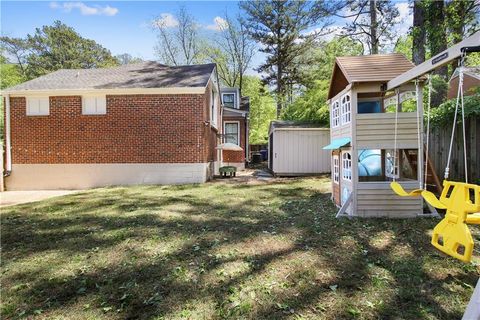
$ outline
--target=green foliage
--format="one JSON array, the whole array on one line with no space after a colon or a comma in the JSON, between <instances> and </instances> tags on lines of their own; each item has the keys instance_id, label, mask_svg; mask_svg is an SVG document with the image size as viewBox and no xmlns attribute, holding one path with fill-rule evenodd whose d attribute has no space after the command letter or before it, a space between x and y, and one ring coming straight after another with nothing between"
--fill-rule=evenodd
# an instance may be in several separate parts
<instances>
[{"instance_id":1,"label":"green foliage","mask_svg":"<svg viewBox=\"0 0 480 320\"><path fill-rule=\"evenodd\" d=\"M451 126L455 113L456 99L450 99L436 108L430 110L430 122L432 127L447 126ZM480 117L480 88L477 88L474 95L464 97L464 104L465 118L474 117L472 116ZM458 122L461 122L461 111L459 108L458 113Z\"/></svg>"},{"instance_id":2,"label":"green foliage","mask_svg":"<svg viewBox=\"0 0 480 320\"><path fill-rule=\"evenodd\" d=\"M284 109L281 116L285 120L311 121L329 126L329 108L326 102L328 94L329 85L336 57L341 56L345 56L358 55L362 54L362 46L356 42L346 37L339 37L327 42L319 42L316 47L310 49L309 53L313 58L315 67L308 66L306 73L305 78L309 79L306 83L306 88L298 98L291 104Z\"/></svg>"},{"instance_id":3,"label":"green foliage","mask_svg":"<svg viewBox=\"0 0 480 320\"><path fill-rule=\"evenodd\" d=\"M250 97L250 118L249 139L251 144L262 144L267 142L269 123L276 118L276 111L275 102L267 87L263 85L261 80L257 77L251 76L245 76L243 82L242 95Z\"/></svg>"},{"instance_id":4,"label":"green foliage","mask_svg":"<svg viewBox=\"0 0 480 320\"><path fill-rule=\"evenodd\" d=\"M302 83L300 68L304 66L308 57L305 53L310 47L316 37L316 33L306 33L309 28L315 26L320 29L319 22L323 17L321 13L324 9L323 2L299 1L292 0L282 1L257 1L252 0L239 3L244 12L244 24L250 37L262 45L260 51L266 55L266 60L259 66L258 71L263 74L264 83L275 87L277 106L278 112L280 112L291 90L292 86Z\"/></svg>"},{"instance_id":5,"label":"green foliage","mask_svg":"<svg viewBox=\"0 0 480 320\"><path fill-rule=\"evenodd\" d=\"M0 56L0 89L2 89L13 86L26 80L25 79L21 71L19 66L15 64L8 63L7 59L3 56Z\"/></svg>"},{"instance_id":6,"label":"green foliage","mask_svg":"<svg viewBox=\"0 0 480 320\"><path fill-rule=\"evenodd\" d=\"M394 52L403 54L404 55L411 61L412 61L412 55L413 39L412 35L407 35L403 36L400 36L397 41L395 45Z\"/></svg>"},{"instance_id":7,"label":"green foliage","mask_svg":"<svg viewBox=\"0 0 480 320\"><path fill-rule=\"evenodd\" d=\"M329 80L317 80L312 87L307 89L302 96L296 99L294 103L285 108L282 113L282 119L287 120L311 121L329 126L329 107L326 103L329 85Z\"/></svg>"},{"instance_id":8,"label":"green foliage","mask_svg":"<svg viewBox=\"0 0 480 320\"><path fill-rule=\"evenodd\" d=\"M309 81L305 84L308 88L310 82L315 87L314 80L330 80L332 73L336 57L345 56L354 56L362 54L363 49L361 44L346 37L337 37L328 42L323 41L316 44L316 46L312 47L307 54L313 56L313 64L305 66L305 67L309 73L308 77Z\"/></svg>"},{"instance_id":9,"label":"green foliage","mask_svg":"<svg viewBox=\"0 0 480 320\"><path fill-rule=\"evenodd\" d=\"M56 20L52 26L45 26L36 29L35 34L27 36L30 52L26 58L27 65L27 74L30 79L59 69L71 69L80 68L84 69L91 68L98 68L118 65L118 60L111 55L110 51L100 45L93 40L84 38L72 28Z\"/></svg>"}]
</instances>

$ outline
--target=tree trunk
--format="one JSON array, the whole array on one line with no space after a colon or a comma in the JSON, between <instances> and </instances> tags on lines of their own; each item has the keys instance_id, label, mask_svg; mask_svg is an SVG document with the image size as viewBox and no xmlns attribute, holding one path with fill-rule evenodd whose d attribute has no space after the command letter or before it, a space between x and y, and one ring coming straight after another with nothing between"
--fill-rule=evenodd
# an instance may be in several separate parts
<instances>
[{"instance_id":1,"label":"tree trunk","mask_svg":"<svg viewBox=\"0 0 480 320\"><path fill-rule=\"evenodd\" d=\"M425 61L425 47L426 35L424 23L425 23L425 14L424 5L421 0L414 1L413 16L413 41L412 50L413 64L417 65Z\"/></svg>"},{"instance_id":2,"label":"tree trunk","mask_svg":"<svg viewBox=\"0 0 480 320\"><path fill-rule=\"evenodd\" d=\"M376 4L376 0L370 0L370 34L371 50L371 54L378 54L379 47L377 33L377 21Z\"/></svg>"},{"instance_id":3,"label":"tree trunk","mask_svg":"<svg viewBox=\"0 0 480 320\"><path fill-rule=\"evenodd\" d=\"M276 96L277 102L277 119L279 119L282 111L283 91L284 90L282 82L283 71L281 63L278 63L277 68L277 98Z\"/></svg>"},{"instance_id":4,"label":"tree trunk","mask_svg":"<svg viewBox=\"0 0 480 320\"><path fill-rule=\"evenodd\" d=\"M438 0L436 1L431 1L429 5L429 21L430 25L428 29L429 45L432 57L447 49L447 41L445 21L445 4L444 0ZM432 106L436 107L446 100L446 86L441 84L435 88L436 94L432 96ZM433 73L437 75L445 82L448 80L448 66L443 66L433 71Z\"/></svg>"}]
</instances>

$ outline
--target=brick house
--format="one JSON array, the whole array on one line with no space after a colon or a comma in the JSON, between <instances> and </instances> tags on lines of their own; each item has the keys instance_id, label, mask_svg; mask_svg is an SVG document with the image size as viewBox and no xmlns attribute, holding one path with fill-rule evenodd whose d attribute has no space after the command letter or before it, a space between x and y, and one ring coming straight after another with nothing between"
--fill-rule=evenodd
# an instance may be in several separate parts
<instances>
[{"instance_id":1,"label":"brick house","mask_svg":"<svg viewBox=\"0 0 480 320\"><path fill-rule=\"evenodd\" d=\"M109 185L198 183L208 181L218 169L221 155L216 148L222 132L222 116L219 86L215 64L171 67L151 61L103 69L60 70L7 89L3 93L5 100L5 136L6 154L5 168L8 176L4 179L7 190L87 188Z\"/></svg>"},{"instance_id":2,"label":"brick house","mask_svg":"<svg viewBox=\"0 0 480 320\"><path fill-rule=\"evenodd\" d=\"M223 164L226 164L234 166L241 170L245 169L245 162L249 160L248 157L249 153L248 148L249 144L248 137L248 119L250 102L248 97L242 97L239 88L221 88L221 94L223 114L222 116L224 137L223 141L236 144L243 148L243 151L239 151L223 150Z\"/></svg>"}]
</instances>

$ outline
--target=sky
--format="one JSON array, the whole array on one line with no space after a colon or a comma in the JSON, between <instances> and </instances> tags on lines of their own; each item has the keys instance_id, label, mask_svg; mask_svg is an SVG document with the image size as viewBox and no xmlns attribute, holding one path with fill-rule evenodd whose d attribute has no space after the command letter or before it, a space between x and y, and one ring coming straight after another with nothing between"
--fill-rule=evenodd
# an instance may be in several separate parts
<instances>
[{"instance_id":1,"label":"sky","mask_svg":"<svg viewBox=\"0 0 480 320\"><path fill-rule=\"evenodd\" d=\"M193 15L200 26L201 32L208 33L218 32L218 25L222 23L221 17L228 13L231 17L240 13L237 1L189 1L185 2L171 1L27 1L5 1L0 2L1 16L1 32L3 36L18 37L24 37L28 34L33 34L36 28L46 25L51 25L55 20L59 20L75 29L81 36L94 40L111 51L115 55L125 53L147 60L156 60L154 48L156 41L156 36L150 27L154 19L159 18L168 25L175 26L176 20L174 15L178 10L180 4L184 5L189 13ZM395 4L399 10L401 23L397 27L397 34L405 34L408 30L412 17L406 1L398 0ZM343 22L337 19L333 23L331 37L339 31ZM261 63L264 58L261 54L257 54L254 58L252 70L248 73L253 73L253 68Z\"/></svg>"}]
</instances>

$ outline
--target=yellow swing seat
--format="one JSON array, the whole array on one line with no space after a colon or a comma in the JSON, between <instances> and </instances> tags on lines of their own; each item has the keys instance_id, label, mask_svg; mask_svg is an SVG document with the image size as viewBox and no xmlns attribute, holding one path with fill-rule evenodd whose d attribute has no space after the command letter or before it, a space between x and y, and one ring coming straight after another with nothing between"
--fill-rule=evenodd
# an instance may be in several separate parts
<instances>
[{"instance_id":1,"label":"yellow swing seat","mask_svg":"<svg viewBox=\"0 0 480 320\"><path fill-rule=\"evenodd\" d=\"M432 193L426 190L422 192L422 195L427 202L436 208L447 210L444 218L434 227L431 243L435 247L446 254L465 262L470 262L472 256L474 244L468 224L480 224L480 186L471 184L443 180L444 189L439 199Z\"/></svg>"},{"instance_id":2,"label":"yellow swing seat","mask_svg":"<svg viewBox=\"0 0 480 320\"><path fill-rule=\"evenodd\" d=\"M422 193L423 189L416 189L409 192L406 192L402 186L402 185L395 181L394 181L390 183L390 185L391 189L398 195L403 197L412 196L420 196Z\"/></svg>"}]
</instances>

